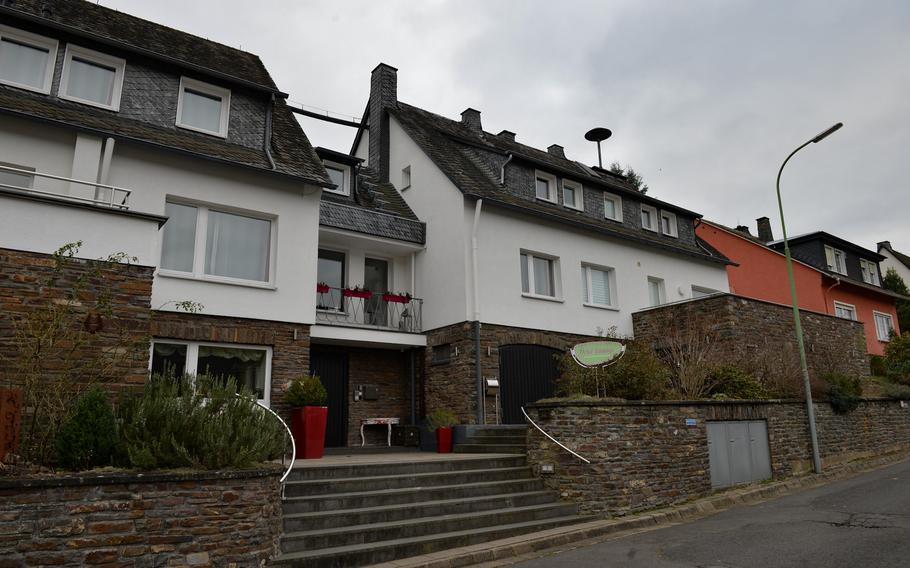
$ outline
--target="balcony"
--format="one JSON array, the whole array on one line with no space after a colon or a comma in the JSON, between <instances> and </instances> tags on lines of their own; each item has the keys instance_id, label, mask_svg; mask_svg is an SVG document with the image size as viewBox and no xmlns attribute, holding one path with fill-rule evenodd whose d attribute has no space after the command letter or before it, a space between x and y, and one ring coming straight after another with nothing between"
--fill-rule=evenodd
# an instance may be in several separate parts
<instances>
[{"instance_id":1,"label":"balcony","mask_svg":"<svg viewBox=\"0 0 910 568\"><path fill-rule=\"evenodd\" d=\"M119 210L129 210L130 190L100 183L84 181L4 165L0 164L0 189L9 190L83 204L87 204Z\"/></svg>"},{"instance_id":2,"label":"balcony","mask_svg":"<svg viewBox=\"0 0 910 568\"><path fill-rule=\"evenodd\" d=\"M346 289L317 285L317 302L316 321L321 324L410 333L422 333L422 299L391 293L376 292L360 289Z\"/></svg>"}]
</instances>

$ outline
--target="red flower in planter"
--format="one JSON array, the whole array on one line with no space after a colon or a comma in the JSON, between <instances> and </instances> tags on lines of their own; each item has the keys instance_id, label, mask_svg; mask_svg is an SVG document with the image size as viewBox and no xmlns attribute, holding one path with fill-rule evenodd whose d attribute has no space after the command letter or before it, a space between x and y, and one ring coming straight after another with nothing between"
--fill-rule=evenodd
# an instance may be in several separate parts
<instances>
[{"instance_id":1,"label":"red flower in planter","mask_svg":"<svg viewBox=\"0 0 910 568\"><path fill-rule=\"evenodd\" d=\"M319 283L316 285L316 289L317 293L326 293L330 292L330 288L328 284L323 283Z\"/></svg>"},{"instance_id":2,"label":"red flower in planter","mask_svg":"<svg viewBox=\"0 0 910 568\"><path fill-rule=\"evenodd\" d=\"M354 298L370 299L373 295L373 292L369 290L361 289L359 287L347 288L342 291L343 297L349 298L353 297Z\"/></svg>"},{"instance_id":3,"label":"red flower in planter","mask_svg":"<svg viewBox=\"0 0 910 568\"><path fill-rule=\"evenodd\" d=\"M405 304L410 303L412 298L409 293L399 294L387 292L383 294L382 299L387 302L391 302Z\"/></svg>"}]
</instances>

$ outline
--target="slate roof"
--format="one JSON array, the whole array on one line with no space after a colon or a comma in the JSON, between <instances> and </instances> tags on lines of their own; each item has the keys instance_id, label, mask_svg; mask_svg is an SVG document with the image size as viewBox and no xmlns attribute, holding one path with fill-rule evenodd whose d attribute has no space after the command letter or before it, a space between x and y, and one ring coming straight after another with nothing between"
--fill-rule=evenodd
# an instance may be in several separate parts
<instances>
[{"instance_id":1,"label":"slate roof","mask_svg":"<svg viewBox=\"0 0 910 568\"><path fill-rule=\"evenodd\" d=\"M792 237L788 237L788 241L791 246L795 244L817 240L825 241L862 254L866 258L875 260L881 262L885 257L874 251L865 248L844 239L831 234L825 231L816 231L809 233L803 234ZM767 243L767 247L783 250L784 246L783 238Z\"/></svg>"},{"instance_id":2,"label":"slate roof","mask_svg":"<svg viewBox=\"0 0 910 568\"><path fill-rule=\"evenodd\" d=\"M618 176L605 172L601 173L579 163L510 140L502 136L472 130L461 123L398 101L397 107L389 109L409 135L434 162L466 196L481 199L488 203L554 221L566 223L603 234L713 262L730 263L722 254L705 247L669 241L651 233L609 221L580 216L562 207L555 207L517 195L499 183L500 170L490 163L490 153L499 154L503 163L508 155L540 165L549 171L562 174L589 185L625 196L633 196L635 200L694 217L701 217L698 214L642 194Z\"/></svg>"},{"instance_id":3,"label":"slate roof","mask_svg":"<svg viewBox=\"0 0 910 568\"><path fill-rule=\"evenodd\" d=\"M376 236L425 245L426 232L425 223L421 222L391 183L380 183L378 173L370 167L355 165L357 180L351 195L346 196L323 191L320 212L320 225Z\"/></svg>"},{"instance_id":4,"label":"slate roof","mask_svg":"<svg viewBox=\"0 0 910 568\"><path fill-rule=\"evenodd\" d=\"M883 243L879 245L879 249L884 248L897 260L906 267L910 269L910 256L897 251L890 246L890 243Z\"/></svg>"},{"instance_id":5,"label":"slate roof","mask_svg":"<svg viewBox=\"0 0 910 568\"><path fill-rule=\"evenodd\" d=\"M219 138L176 128L166 128L108 111L46 95L0 85L0 113L34 119L101 135L181 152L203 158L290 177L320 186L332 186L319 158L283 98L276 98L273 102L270 149L274 165L273 169L264 148L244 146ZM257 56L231 48L81 0L61 0L42 2L34 0L7 0L6 4L0 4L0 13L31 14L33 20L44 25L52 24L72 30L77 26L96 35L105 33L112 37L135 42L148 39L149 48L167 52L172 59L180 56L204 65L220 65L229 72L247 74L268 89L274 89L274 84ZM50 7L49 15L42 16L44 4ZM262 93L263 100L270 95Z\"/></svg>"},{"instance_id":6,"label":"slate roof","mask_svg":"<svg viewBox=\"0 0 910 568\"><path fill-rule=\"evenodd\" d=\"M217 76L230 78L237 82L269 91L277 92L277 87L259 57L250 53L158 24L84 0L6 0L0 4L0 12L39 22L44 25L150 56L177 63L189 68L205 70Z\"/></svg>"}]
</instances>

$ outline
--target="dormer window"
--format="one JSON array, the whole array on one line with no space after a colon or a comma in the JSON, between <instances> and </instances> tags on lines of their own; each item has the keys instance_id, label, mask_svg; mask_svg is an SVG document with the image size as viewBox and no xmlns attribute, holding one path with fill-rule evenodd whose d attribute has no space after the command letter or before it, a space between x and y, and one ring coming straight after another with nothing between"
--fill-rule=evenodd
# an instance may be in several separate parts
<instances>
[{"instance_id":1,"label":"dormer window","mask_svg":"<svg viewBox=\"0 0 910 568\"><path fill-rule=\"evenodd\" d=\"M538 199L556 203L557 199L556 193L557 181L556 177L545 172L535 171L536 197Z\"/></svg>"},{"instance_id":2,"label":"dormer window","mask_svg":"<svg viewBox=\"0 0 910 568\"><path fill-rule=\"evenodd\" d=\"M331 181L337 186L334 189L324 188L324 191L344 195L349 195L350 179L350 169L348 166L329 161L324 161L324 165Z\"/></svg>"},{"instance_id":3,"label":"dormer window","mask_svg":"<svg viewBox=\"0 0 910 568\"><path fill-rule=\"evenodd\" d=\"M604 196L604 215L606 219L622 222L623 218L622 213L622 201L620 197L616 195L605 193Z\"/></svg>"},{"instance_id":4,"label":"dormer window","mask_svg":"<svg viewBox=\"0 0 910 568\"><path fill-rule=\"evenodd\" d=\"M641 207L641 224L643 229L655 232L658 232L657 210L653 207L643 204Z\"/></svg>"},{"instance_id":5,"label":"dormer window","mask_svg":"<svg viewBox=\"0 0 910 568\"><path fill-rule=\"evenodd\" d=\"M828 269L832 271L843 275L847 275L846 262L846 256L843 251L826 245L825 250L826 260Z\"/></svg>"},{"instance_id":6,"label":"dormer window","mask_svg":"<svg viewBox=\"0 0 910 568\"><path fill-rule=\"evenodd\" d=\"M205 83L186 77L181 77L176 126L225 138L227 137L230 109L230 90Z\"/></svg>"},{"instance_id":7,"label":"dormer window","mask_svg":"<svg viewBox=\"0 0 910 568\"><path fill-rule=\"evenodd\" d=\"M863 259L860 259L860 264L862 276L864 282L878 286L880 285L877 264L874 262Z\"/></svg>"},{"instance_id":8,"label":"dormer window","mask_svg":"<svg viewBox=\"0 0 910 568\"><path fill-rule=\"evenodd\" d=\"M0 25L0 83L5 84L46 94L50 93L53 74L58 44L56 40L6 27Z\"/></svg>"},{"instance_id":9,"label":"dormer window","mask_svg":"<svg viewBox=\"0 0 910 568\"><path fill-rule=\"evenodd\" d=\"M563 180L563 206L581 211L584 209L583 205L584 201L583 194L583 188L581 184L568 180Z\"/></svg>"},{"instance_id":10,"label":"dormer window","mask_svg":"<svg viewBox=\"0 0 910 568\"><path fill-rule=\"evenodd\" d=\"M119 112L120 101L125 67L125 60L71 44L67 46L59 92L61 98L88 105Z\"/></svg>"},{"instance_id":11,"label":"dormer window","mask_svg":"<svg viewBox=\"0 0 910 568\"><path fill-rule=\"evenodd\" d=\"M678 237L677 219L675 214L665 211L661 211L660 217L661 221L661 231L664 235L672 237Z\"/></svg>"}]
</instances>

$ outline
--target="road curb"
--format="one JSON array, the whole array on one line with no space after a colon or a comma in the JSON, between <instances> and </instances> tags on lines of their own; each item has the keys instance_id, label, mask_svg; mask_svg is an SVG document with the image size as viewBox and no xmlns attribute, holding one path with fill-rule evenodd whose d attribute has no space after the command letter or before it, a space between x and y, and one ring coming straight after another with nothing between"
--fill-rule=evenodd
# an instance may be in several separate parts
<instances>
[{"instance_id":1,"label":"road curb","mask_svg":"<svg viewBox=\"0 0 910 568\"><path fill-rule=\"evenodd\" d=\"M736 505L748 504L783 496L799 490L812 488L892 465L910 458L910 452L903 452L835 466L819 475L809 474L764 484L735 488L679 505L612 519L597 519L590 522L445 551L374 565L375 568L452 568L482 564L490 567L511 564L524 559L539 556L542 551L598 539L622 532L640 532L712 515Z\"/></svg>"}]
</instances>

